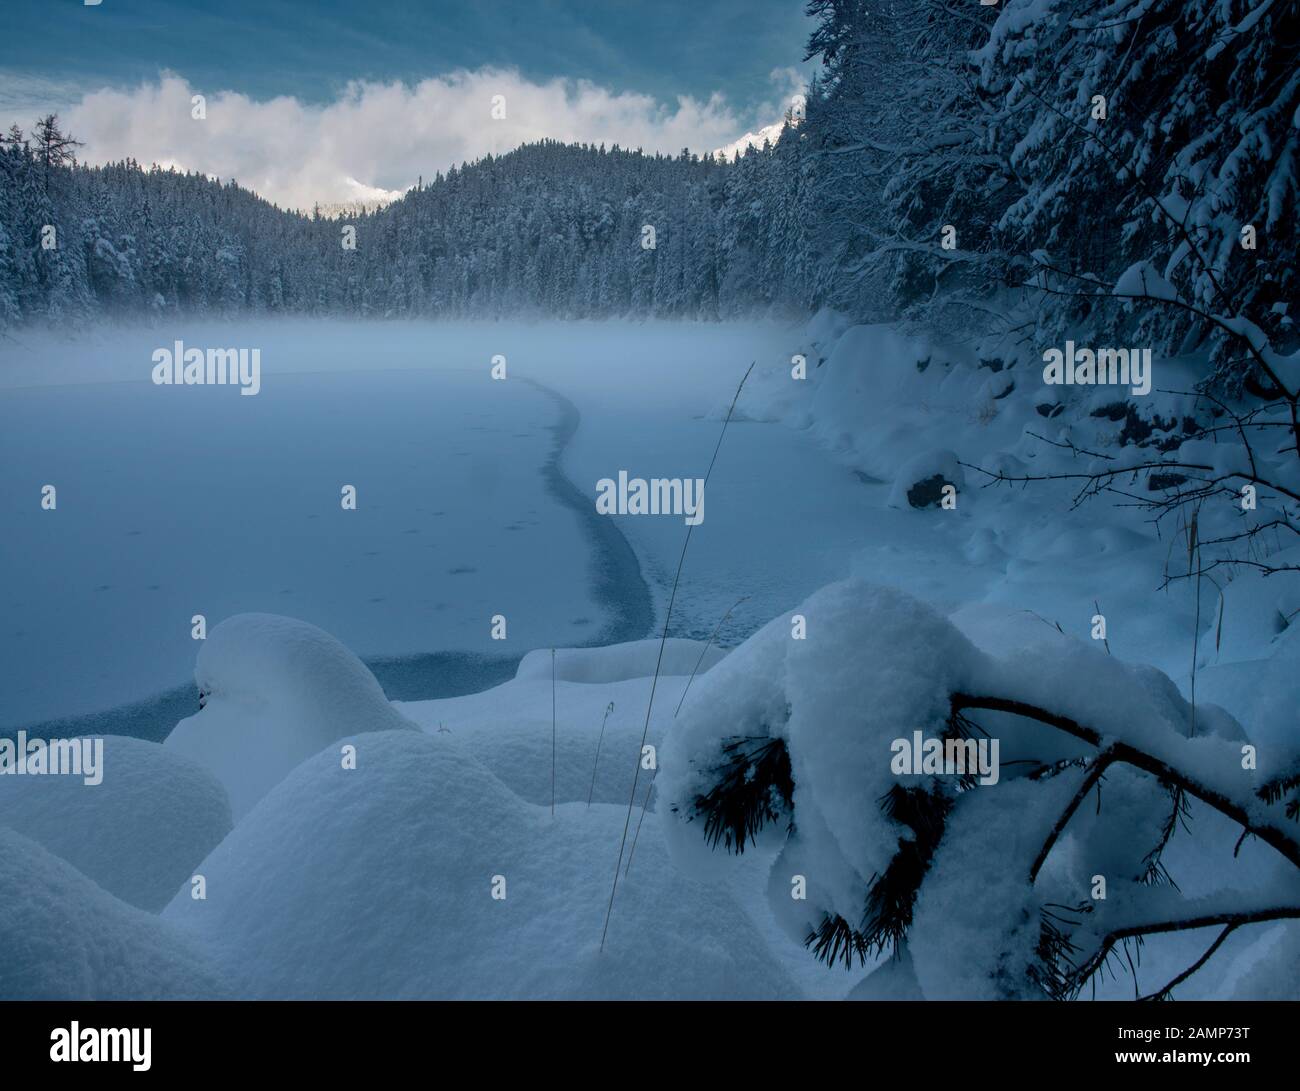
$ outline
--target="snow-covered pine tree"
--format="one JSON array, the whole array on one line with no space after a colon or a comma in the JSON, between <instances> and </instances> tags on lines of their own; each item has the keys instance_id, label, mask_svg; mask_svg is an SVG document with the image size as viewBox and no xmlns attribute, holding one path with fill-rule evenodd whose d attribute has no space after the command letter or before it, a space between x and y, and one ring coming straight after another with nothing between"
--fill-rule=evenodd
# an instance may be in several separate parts
<instances>
[{"instance_id":1,"label":"snow-covered pine tree","mask_svg":"<svg viewBox=\"0 0 1300 1091\"><path fill-rule=\"evenodd\" d=\"M995 235L1028 275L1038 273L1051 293L1035 299L1049 330L1103 328L1112 339L1125 328L1170 356L1203 347L1212 353L1217 382L1235 392L1248 379L1271 386L1239 336L1217 324L1214 317L1251 324L1276 350L1297 342L1293 311L1300 297L1295 258L1300 246L1300 8L1298 0L1117 0L1098 5L1077 0L1008 0L976 58L983 92L992 98L987 139L990 150L1009 164L1020 192L995 223ZM1130 269L1151 288L1144 301L1100 301Z\"/></svg>"},{"instance_id":2,"label":"snow-covered pine tree","mask_svg":"<svg viewBox=\"0 0 1300 1091\"><path fill-rule=\"evenodd\" d=\"M989 113L968 54L986 40L995 11L975 5L968 11L937 0L813 0L808 11L821 19L809 42L809 56L821 57L826 73L812 88L803 135L811 147L811 220L820 260L817 299L853 313L879 318L909 315L933 324L941 320L941 312L962 305L969 293L980 295L1003 281L1006 261L988 230L1009 197L1003 159L988 152Z\"/></svg>"}]
</instances>

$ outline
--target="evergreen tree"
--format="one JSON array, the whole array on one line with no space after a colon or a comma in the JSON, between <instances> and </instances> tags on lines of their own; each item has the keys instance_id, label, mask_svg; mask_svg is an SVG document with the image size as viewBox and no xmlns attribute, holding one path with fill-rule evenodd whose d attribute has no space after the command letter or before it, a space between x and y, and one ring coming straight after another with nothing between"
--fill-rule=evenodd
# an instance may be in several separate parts
<instances>
[{"instance_id":1,"label":"evergreen tree","mask_svg":"<svg viewBox=\"0 0 1300 1091\"><path fill-rule=\"evenodd\" d=\"M76 160L72 150L82 144L60 130L56 114L49 114L37 121L33 134L36 157L41 167L43 187L48 193L50 180L59 168L71 165Z\"/></svg>"}]
</instances>

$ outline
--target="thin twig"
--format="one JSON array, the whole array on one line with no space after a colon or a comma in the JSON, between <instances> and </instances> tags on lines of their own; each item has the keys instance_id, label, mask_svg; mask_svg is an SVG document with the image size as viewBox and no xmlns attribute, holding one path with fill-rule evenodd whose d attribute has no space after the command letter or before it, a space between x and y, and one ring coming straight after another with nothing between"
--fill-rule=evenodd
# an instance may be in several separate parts
<instances>
[{"instance_id":1,"label":"thin twig","mask_svg":"<svg viewBox=\"0 0 1300 1091\"><path fill-rule=\"evenodd\" d=\"M1074 796L1057 820L1030 868L1029 881L1033 884L1056 842L1073 815L1103 774L1105 770L1115 759L1109 751L1103 751L1096 759L1082 781Z\"/></svg>"},{"instance_id":2,"label":"thin twig","mask_svg":"<svg viewBox=\"0 0 1300 1091\"><path fill-rule=\"evenodd\" d=\"M591 784L589 791L588 807L590 808L594 794L594 787L603 735L608 717L615 707L614 702L610 701L607 706L602 721L594 763Z\"/></svg>"},{"instance_id":3,"label":"thin twig","mask_svg":"<svg viewBox=\"0 0 1300 1091\"><path fill-rule=\"evenodd\" d=\"M551 815L554 819L556 796L556 678L555 649L551 648L552 670L552 744L551 797Z\"/></svg>"},{"instance_id":4,"label":"thin twig","mask_svg":"<svg viewBox=\"0 0 1300 1091\"><path fill-rule=\"evenodd\" d=\"M665 615L663 629L646 714L623 831L601 938L600 950L603 951L610 921L627 839L645 742L648 733L653 703L677 591L685 559L695 524L689 524L678 563ZM742 389L757 362L753 361L740 381L725 419L703 483L706 488Z\"/></svg>"},{"instance_id":5,"label":"thin twig","mask_svg":"<svg viewBox=\"0 0 1300 1091\"><path fill-rule=\"evenodd\" d=\"M1170 994L1173 988L1180 984L1203 966L1216 951L1237 928L1238 923L1228 923L1205 952L1189 967L1178 975L1159 991L1139 998L1144 1001L1150 1001L1164 999Z\"/></svg>"},{"instance_id":6,"label":"thin twig","mask_svg":"<svg viewBox=\"0 0 1300 1091\"><path fill-rule=\"evenodd\" d=\"M655 777L652 777L648 783L641 813L631 846L628 853L628 858L624 873L625 878L630 871L630 867L639 837L639 833L644 820L652 790L655 782Z\"/></svg>"},{"instance_id":7,"label":"thin twig","mask_svg":"<svg viewBox=\"0 0 1300 1091\"><path fill-rule=\"evenodd\" d=\"M1133 766L1184 789L1187 793L1228 817L1272 847L1296 866L1300 868L1300 840L1288 830L1260 818L1251 808L1210 786L1200 783L1160 758L1124 741L1114 741L1107 745L1101 732L1067 717L1019 700L997 696L956 693L951 696L952 715L958 715L970 709L1004 712L1030 719L1064 732L1093 746L1111 752L1114 761Z\"/></svg>"},{"instance_id":8,"label":"thin twig","mask_svg":"<svg viewBox=\"0 0 1300 1091\"><path fill-rule=\"evenodd\" d=\"M749 596L744 596L729 608L717 624L714 630L701 653L684 689L678 705L674 713L674 719L680 711L681 707L706 654L723 625L737 606L747 600Z\"/></svg>"}]
</instances>

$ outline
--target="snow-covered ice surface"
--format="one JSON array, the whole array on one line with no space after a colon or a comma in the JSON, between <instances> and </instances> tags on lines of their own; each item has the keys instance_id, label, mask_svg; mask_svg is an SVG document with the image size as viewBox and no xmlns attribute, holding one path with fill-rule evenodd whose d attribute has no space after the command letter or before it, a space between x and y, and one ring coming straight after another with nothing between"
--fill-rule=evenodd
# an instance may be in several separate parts
<instances>
[{"instance_id":1,"label":"snow-covered ice surface","mask_svg":"<svg viewBox=\"0 0 1300 1091\"><path fill-rule=\"evenodd\" d=\"M603 832L583 855L602 890L612 874L641 737L657 641L571 654L569 645L648 636L662 613L685 530L680 518L593 517L574 508L594 504L595 482L624 468L634 475L703 477L718 437L716 406L727 401L748 364L784 341L783 327L611 323L556 325L286 322L240 328L239 343L262 347L262 392L250 399L231 390L155 388L146 380L157 333L143 328L97 331L73 343L32 334L0 351L4 453L20 471L5 483L58 484L61 531L30 517L18 494L5 496L6 617L23 619L3 632L6 693L0 729L80 712L79 728L133 724L140 709L99 710L176 686L193 670L208 705L180 723L165 747L204 763L227 788L238 819L310 751L347 733L393 727L354 660L344 666L359 695L354 708L329 707L337 693L312 691L333 651L312 668L261 645L247 614L291 614L370 658L415 656L443 649L471 656L528 653L515 680L474 700L463 697L400 706L436 739L454 739L527 803L550 806L550 644L559 645L557 799L581 805ZM841 570L861 531L861 482L797 432L737 420L710 485L706 522L696 529L672 630L705 639L742 595L718 643L726 643ZM706 672L723 653L700 642L671 641L646 741L657 745L696 665ZM818 993L844 991L792 946L783 960ZM651 812L637 841L637 872L660 868L657 817ZM198 345L232 343L230 326L197 325L168 334ZM489 620L506 610L510 640L489 641ZM358 512L339 510L341 485L358 485ZM494 384L487 371L497 353L507 356L509 379ZM194 699L178 688L173 699L142 710L155 716ZM193 613L208 617L208 644L189 638ZM741 880L760 892L765 872L755 860ZM441 677L405 687L437 692Z\"/></svg>"},{"instance_id":2,"label":"snow-covered ice surface","mask_svg":"<svg viewBox=\"0 0 1300 1091\"><path fill-rule=\"evenodd\" d=\"M202 613L211 624L238 612L289 613L326 628L364 655L396 655L452 649L490 653L489 618L509 604L515 646L578 642L600 631L609 614L588 595L588 553L575 516L548 496L540 471L551 451L553 406L525 382L492 384L465 362L460 370L264 375L261 394L247 398L228 388L171 388L139 381L8 390L0 400L0 458L5 464L0 562L4 569L3 685L7 695L0 727L92 711L150 695L185 680L194 660L190 617ZM58 487L58 510L48 513L25 500L49 482ZM341 509L341 488L357 487L357 511ZM270 373L275 355L262 351Z\"/></svg>"},{"instance_id":3,"label":"snow-covered ice surface","mask_svg":"<svg viewBox=\"0 0 1300 1091\"><path fill-rule=\"evenodd\" d=\"M750 361L779 354L790 333L776 324L283 322L168 327L167 344L260 346L263 387L253 398L224 387L156 387L148 380L159 331L132 327L97 331L74 341L31 333L0 347L0 459L10 470L0 483L3 628L0 632L0 730L107 709L180 685L189 676L195 651L189 619L259 611L291 615L322 627L366 660L441 652L518 656L533 648L619 641L651 635L651 609L663 607L685 531L681 518L594 515L595 482L622 469L649 477L703 477L718 437L717 404L727 402ZM728 642L839 573L868 522L860 482L799 433L737 421L709 486L705 522L696 529L672 629L705 638L736 599L749 595L721 634ZM29 501L49 482L59 488L56 513ZM490 640L490 618L508 612L509 641ZM339 490L357 486L357 511L342 511ZM507 381L488 377L494 355L507 357ZM547 471L558 442L563 482ZM557 436L571 408L576 432Z\"/></svg>"}]
</instances>

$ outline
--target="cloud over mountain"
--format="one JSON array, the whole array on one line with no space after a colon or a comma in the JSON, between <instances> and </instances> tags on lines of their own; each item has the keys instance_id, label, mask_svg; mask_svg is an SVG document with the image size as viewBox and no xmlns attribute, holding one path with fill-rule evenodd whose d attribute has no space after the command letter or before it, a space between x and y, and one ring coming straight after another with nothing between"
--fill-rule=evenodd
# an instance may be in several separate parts
<instances>
[{"instance_id":1,"label":"cloud over mountain","mask_svg":"<svg viewBox=\"0 0 1300 1091\"><path fill-rule=\"evenodd\" d=\"M238 92L194 86L183 76L164 72L155 83L91 92L64 113L67 128L86 144L79 157L93 163L131 157L144 164L157 163L237 181L282 206L309 209L315 202L342 202L379 192L401 191L438 170L539 139L614 144L676 154L685 146L701 153L729 145L755 124L781 115L785 107L779 99L739 115L720 93L703 100L682 95L669 107L647 94L615 91L584 80L531 81L511 69L483 68L453 72L413 84L351 81L331 103L317 106L284 96L260 102ZM195 95L205 95L205 118L193 117ZM493 105L504 103L504 118L493 118Z\"/></svg>"}]
</instances>

